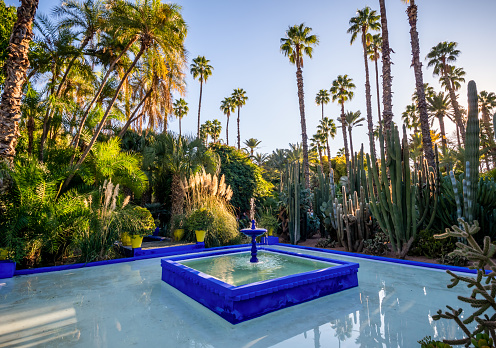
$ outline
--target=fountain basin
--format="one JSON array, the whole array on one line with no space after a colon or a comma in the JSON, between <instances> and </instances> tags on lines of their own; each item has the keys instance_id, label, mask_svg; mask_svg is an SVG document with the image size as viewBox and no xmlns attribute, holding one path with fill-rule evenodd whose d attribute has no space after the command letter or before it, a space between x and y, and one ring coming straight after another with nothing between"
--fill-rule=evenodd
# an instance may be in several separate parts
<instances>
[{"instance_id":1,"label":"fountain basin","mask_svg":"<svg viewBox=\"0 0 496 348\"><path fill-rule=\"evenodd\" d=\"M161 260L162 270L162 280L211 310L229 322L235 324L261 316L271 312L358 286L357 272L359 267L358 263L334 260L273 249L268 247L260 249L266 252L286 255L293 258L295 262L302 260L303 262L314 261L329 266L314 270L246 284L237 286L229 284L210 275L186 266L188 260L215 257L242 252L250 251L249 248L231 250L227 249L204 253L200 256L196 255L184 255Z\"/></svg>"}]
</instances>

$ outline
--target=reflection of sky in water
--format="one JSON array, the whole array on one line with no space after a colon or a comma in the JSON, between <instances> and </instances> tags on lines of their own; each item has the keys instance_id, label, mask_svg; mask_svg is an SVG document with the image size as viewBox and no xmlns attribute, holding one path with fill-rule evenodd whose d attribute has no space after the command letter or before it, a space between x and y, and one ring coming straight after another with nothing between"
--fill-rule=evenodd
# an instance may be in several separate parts
<instances>
[{"instance_id":1,"label":"reflection of sky in water","mask_svg":"<svg viewBox=\"0 0 496 348\"><path fill-rule=\"evenodd\" d=\"M181 261L180 263L194 269L212 276L226 283L237 286L262 281L315 270L322 269L334 266L334 264L280 254L265 252L259 252L257 256L259 261L258 263L250 263L250 252L239 253L191 260Z\"/></svg>"},{"instance_id":2,"label":"reflection of sky in water","mask_svg":"<svg viewBox=\"0 0 496 348\"><path fill-rule=\"evenodd\" d=\"M441 271L430 270L332 255L333 258L360 262L358 287L275 312L237 325L232 325L193 300L161 281L160 258L84 269L19 277L0 281L0 346L83 347L119 347L128 346L151 347L308 347L419 347L417 341L428 335L436 339L462 337L462 333L452 321L433 321L431 316L448 304L456 308L462 304L455 297L467 291L463 285L452 290L446 289L450 276ZM318 252L307 252L321 256Z\"/></svg>"}]
</instances>

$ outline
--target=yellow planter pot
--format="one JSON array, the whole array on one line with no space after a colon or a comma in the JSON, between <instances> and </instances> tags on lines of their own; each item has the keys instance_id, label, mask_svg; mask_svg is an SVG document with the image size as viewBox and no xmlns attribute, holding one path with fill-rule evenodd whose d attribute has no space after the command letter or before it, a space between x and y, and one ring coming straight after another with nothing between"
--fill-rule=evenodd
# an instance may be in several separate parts
<instances>
[{"instance_id":1,"label":"yellow planter pot","mask_svg":"<svg viewBox=\"0 0 496 348\"><path fill-rule=\"evenodd\" d=\"M138 235L135 235L131 236L131 244L133 249L136 248L141 248L141 244L142 244L143 237Z\"/></svg>"},{"instance_id":2,"label":"yellow planter pot","mask_svg":"<svg viewBox=\"0 0 496 348\"><path fill-rule=\"evenodd\" d=\"M131 238L127 232L123 232L121 236L122 245L125 246L131 246Z\"/></svg>"},{"instance_id":3,"label":"yellow planter pot","mask_svg":"<svg viewBox=\"0 0 496 348\"><path fill-rule=\"evenodd\" d=\"M202 230L197 230L196 232L195 230L196 238L197 242L204 242L205 237L206 233L206 231Z\"/></svg>"},{"instance_id":4,"label":"yellow planter pot","mask_svg":"<svg viewBox=\"0 0 496 348\"><path fill-rule=\"evenodd\" d=\"M269 228L268 231L268 236L272 236L273 234L274 228Z\"/></svg>"},{"instance_id":5,"label":"yellow planter pot","mask_svg":"<svg viewBox=\"0 0 496 348\"><path fill-rule=\"evenodd\" d=\"M181 240L183 238L184 234L184 229L178 229L174 230L174 239L176 242Z\"/></svg>"},{"instance_id":6,"label":"yellow planter pot","mask_svg":"<svg viewBox=\"0 0 496 348\"><path fill-rule=\"evenodd\" d=\"M7 249L0 248L0 260L6 260L8 256L8 253Z\"/></svg>"}]
</instances>

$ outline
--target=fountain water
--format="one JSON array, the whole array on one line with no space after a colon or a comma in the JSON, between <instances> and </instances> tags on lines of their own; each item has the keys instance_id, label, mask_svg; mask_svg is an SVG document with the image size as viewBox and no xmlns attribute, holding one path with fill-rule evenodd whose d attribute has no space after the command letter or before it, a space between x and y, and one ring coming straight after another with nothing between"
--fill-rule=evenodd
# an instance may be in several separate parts
<instances>
[{"instance_id":1,"label":"fountain water","mask_svg":"<svg viewBox=\"0 0 496 348\"><path fill-rule=\"evenodd\" d=\"M258 230L255 226L255 220L252 220L252 224L251 229L241 229L243 230L239 231L247 236L252 238L251 257L250 262L253 263L258 263L257 253L256 238L257 237L262 235L266 233L267 231L266 229L258 228Z\"/></svg>"}]
</instances>

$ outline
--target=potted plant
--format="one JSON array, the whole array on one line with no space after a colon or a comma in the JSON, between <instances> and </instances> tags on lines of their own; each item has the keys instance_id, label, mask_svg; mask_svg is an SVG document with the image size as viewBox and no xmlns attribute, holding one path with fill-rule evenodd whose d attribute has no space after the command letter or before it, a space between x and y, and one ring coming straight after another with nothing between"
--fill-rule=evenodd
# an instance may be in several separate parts
<instances>
[{"instance_id":1,"label":"potted plant","mask_svg":"<svg viewBox=\"0 0 496 348\"><path fill-rule=\"evenodd\" d=\"M184 234L185 216L184 214L177 214L173 217L172 222L172 228L171 228L173 231L174 241L178 242L179 241L183 238Z\"/></svg>"},{"instance_id":2,"label":"potted plant","mask_svg":"<svg viewBox=\"0 0 496 348\"><path fill-rule=\"evenodd\" d=\"M212 212L205 208L201 208L196 210L192 212L188 218L187 225L191 231L195 231L196 237L197 242L202 243L204 242L205 236L207 231L210 230L214 221L214 216Z\"/></svg>"},{"instance_id":3,"label":"potted plant","mask_svg":"<svg viewBox=\"0 0 496 348\"><path fill-rule=\"evenodd\" d=\"M9 252L7 248L0 248L0 279L7 278L12 278L14 274L16 266L16 262L8 258L10 257Z\"/></svg>"},{"instance_id":4,"label":"potted plant","mask_svg":"<svg viewBox=\"0 0 496 348\"><path fill-rule=\"evenodd\" d=\"M152 216L149 210L138 206L128 208L122 218L124 225L121 227L126 230L130 237L131 241L131 245L133 249L137 248L141 248L142 241L144 236L149 235L153 231L154 225L154 221Z\"/></svg>"}]
</instances>

